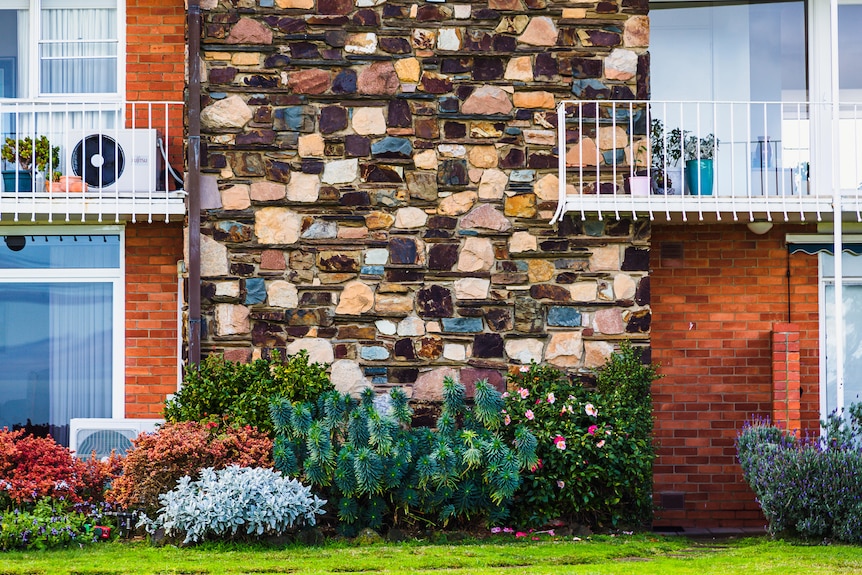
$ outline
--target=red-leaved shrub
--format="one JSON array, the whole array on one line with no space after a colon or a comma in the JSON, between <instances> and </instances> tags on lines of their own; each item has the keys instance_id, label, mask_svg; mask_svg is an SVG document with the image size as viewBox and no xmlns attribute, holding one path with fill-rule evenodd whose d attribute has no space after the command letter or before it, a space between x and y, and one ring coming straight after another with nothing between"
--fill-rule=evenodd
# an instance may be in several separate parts
<instances>
[{"instance_id":1,"label":"red-leaved shrub","mask_svg":"<svg viewBox=\"0 0 862 575\"><path fill-rule=\"evenodd\" d=\"M0 431L0 500L17 504L31 503L43 497L61 498L72 503L86 502L97 503L102 501L106 485L112 481L119 469L120 456L113 456L104 462L93 459L85 461L74 458L68 449L58 444L50 437L42 438L24 434L24 430L12 431L5 428Z\"/></svg>"},{"instance_id":2,"label":"red-leaved shrub","mask_svg":"<svg viewBox=\"0 0 862 575\"><path fill-rule=\"evenodd\" d=\"M237 428L212 422L204 424L196 422L167 423L154 433L141 435L133 441L134 447L125 458L121 477L114 481L108 495L108 500L128 509L139 508L151 515L159 508L158 496L172 489L181 477L188 475L196 478L200 470L207 467L219 469L232 465L272 468L272 440L262 433L248 426Z\"/></svg>"}]
</instances>

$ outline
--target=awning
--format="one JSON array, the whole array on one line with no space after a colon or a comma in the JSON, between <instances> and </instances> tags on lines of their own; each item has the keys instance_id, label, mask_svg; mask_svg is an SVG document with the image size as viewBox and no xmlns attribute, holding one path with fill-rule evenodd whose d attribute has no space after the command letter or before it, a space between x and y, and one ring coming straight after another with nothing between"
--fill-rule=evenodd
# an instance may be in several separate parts
<instances>
[{"instance_id":1,"label":"awning","mask_svg":"<svg viewBox=\"0 0 862 575\"><path fill-rule=\"evenodd\" d=\"M791 254L802 252L810 255L814 255L821 252L829 253L830 255L834 255L834 246L833 242L823 243L788 243ZM862 243L854 243L850 244L844 243L842 247L843 253L849 253L853 255L862 255Z\"/></svg>"},{"instance_id":2,"label":"awning","mask_svg":"<svg viewBox=\"0 0 862 575\"><path fill-rule=\"evenodd\" d=\"M814 255L822 252L834 255L834 247L833 236L830 234L787 234L786 241L789 250L791 254L798 253L805 253L810 255ZM848 234L843 236L842 249L843 253L848 253L854 255L862 255L862 235L856 234Z\"/></svg>"}]
</instances>

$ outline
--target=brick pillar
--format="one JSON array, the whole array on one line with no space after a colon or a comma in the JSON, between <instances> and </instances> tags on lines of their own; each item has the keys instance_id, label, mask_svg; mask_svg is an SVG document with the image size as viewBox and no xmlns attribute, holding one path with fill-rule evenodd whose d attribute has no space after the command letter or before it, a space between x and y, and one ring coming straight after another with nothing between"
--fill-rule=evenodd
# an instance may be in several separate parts
<instances>
[{"instance_id":1,"label":"brick pillar","mask_svg":"<svg viewBox=\"0 0 862 575\"><path fill-rule=\"evenodd\" d=\"M799 433L801 429L801 404L800 399L801 385L800 340L799 325L792 323L777 323L773 326L772 341L772 401L773 405L772 414L773 423L783 429Z\"/></svg>"}]
</instances>

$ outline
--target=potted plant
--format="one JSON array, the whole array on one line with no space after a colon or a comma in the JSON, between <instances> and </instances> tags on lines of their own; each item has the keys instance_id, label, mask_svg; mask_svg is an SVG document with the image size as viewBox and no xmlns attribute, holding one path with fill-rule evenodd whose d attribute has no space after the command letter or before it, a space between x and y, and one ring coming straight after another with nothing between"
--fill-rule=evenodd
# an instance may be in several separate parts
<instances>
[{"instance_id":1,"label":"potted plant","mask_svg":"<svg viewBox=\"0 0 862 575\"><path fill-rule=\"evenodd\" d=\"M714 175L713 164L714 155L719 143L713 134L711 133L702 138L692 135L686 135L684 149L685 157L686 183L692 195L712 195L713 189L713 179Z\"/></svg>"},{"instance_id":2,"label":"potted plant","mask_svg":"<svg viewBox=\"0 0 862 575\"><path fill-rule=\"evenodd\" d=\"M633 170L629 177L629 191L632 196L649 196L652 186L652 179L649 174L648 170L638 168L645 168L649 162L650 152L645 143L639 143L637 151L634 155Z\"/></svg>"},{"instance_id":3,"label":"potted plant","mask_svg":"<svg viewBox=\"0 0 862 575\"><path fill-rule=\"evenodd\" d=\"M87 190L87 185L80 176L65 176L59 171L55 170L51 175L51 180L45 180L45 190L48 192L82 192Z\"/></svg>"},{"instance_id":4,"label":"potted plant","mask_svg":"<svg viewBox=\"0 0 862 575\"><path fill-rule=\"evenodd\" d=\"M662 121L655 118L651 120L650 133L652 168L656 194L681 195L682 191L682 183L681 168L678 163L682 156L681 131L678 127L666 132Z\"/></svg>"},{"instance_id":5,"label":"potted plant","mask_svg":"<svg viewBox=\"0 0 862 575\"><path fill-rule=\"evenodd\" d=\"M52 147L48 138L44 135L33 140L29 136L18 140L7 137L0 151L0 159L12 164L18 164L19 168L2 172L5 191L32 191L36 173L41 173L48 169L53 170L59 166L59 146Z\"/></svg>"}]
</instances>

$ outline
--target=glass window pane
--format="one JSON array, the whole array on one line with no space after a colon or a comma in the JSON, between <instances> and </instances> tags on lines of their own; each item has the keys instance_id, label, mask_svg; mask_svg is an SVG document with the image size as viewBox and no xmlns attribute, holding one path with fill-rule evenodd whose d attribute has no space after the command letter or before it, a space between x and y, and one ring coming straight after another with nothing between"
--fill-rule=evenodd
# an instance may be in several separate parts
<instances>
[{"instance_id":1,"label":"glass window pane","mask_svg":"<svg viewBox=\"0 0 862 575\"><path fill-rule=\"evenodd\" d=\"M844 326L845 331L844 368L845 378L844 401L845 406L862 400L862 379L853 376L862 372L862 300L862 285L845 283L843 288ZM837 366L835 358L836 349L835 326L834 284L830 283L825 286L825 303L826 322L825 327L826 353L826 413L821 415L824 417L835 409L837 404Z\"/></svg>"},{"instance_id":2,"label":"glass window pane","mask_svg":"<svg viewBox=\"0 0 862 575\"><path fill-rule=\"evenodd\" d=\"M0 245L0 269L118 269L120 265L120 239L118 235L31 235L13 236L3 236L4 245Z\"/></svg>"},{"instance_id":3,"label":"glass window pane","mask_svg":"<svg viewBox=\"0 0 862 575\"><path fill-rule=\"evenodd\" d=\"M0 283L0 371L0 427L19 428L41 435L50 434L61 443L68 444L68 420L77 417L111 417L113 333L113 287L111 283Z\"/></svg>"},{"instance_id":4,"label":"glass window pane","mask_svg":"<svg viewBox=\"0 0 862 575\"><path fill-rule=\"evenodd\" d=\"M19 69L25 63L20 56L21 52L21 42L26 40L26 29L19 34L20 23L18 10L0 9L0 98L13 98L23 96L19 88ZM26 22L26 17L22 20Z\"/></svg>"},{"instance_id":5,"label":"glass window pane","mask_svg":"<svg viewBox=\"0 0 862 575\"><path fill-rule=\"evenodd\" d=\"M70 9L49 8L41 10L40 35L40 89L42 93L113 93L117 91L117 11L113 9L80 8Z\"/></svg>"}]
</instances>

